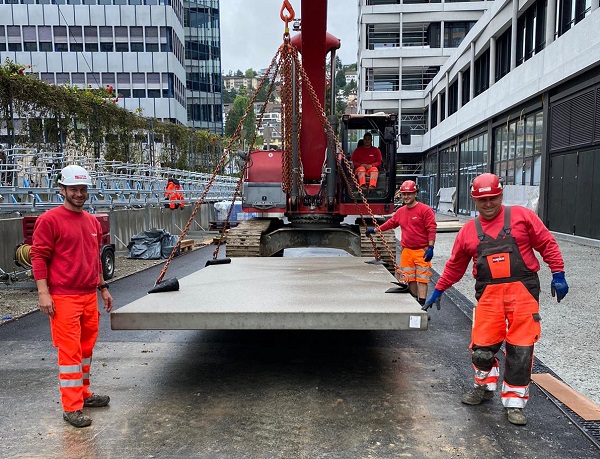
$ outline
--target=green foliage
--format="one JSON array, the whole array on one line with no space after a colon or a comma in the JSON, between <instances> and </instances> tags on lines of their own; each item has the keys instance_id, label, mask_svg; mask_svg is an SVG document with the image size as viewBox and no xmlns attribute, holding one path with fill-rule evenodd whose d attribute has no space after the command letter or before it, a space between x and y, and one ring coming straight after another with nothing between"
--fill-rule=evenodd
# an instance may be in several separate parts
<instances>
[{"instance_id":1,"label":"green foliage","mask_svg":"<svg viewBox=\"0 0 600 459\"><path fill-rule=\"evenodd\" d=\"M9 133L13 135L12 141L17 141L23 146L45 147L55 149L64 148L66 142L74 143L78 153L87 155L103 153L104 159L127 162L142 161L140 138L145 138L149 129L153 130L155 141L162 142L162 164L181 169L187 169L196 166L189 163L189 157L198 157L193 147L198 143L196 136L213 138L210 161L205 162L204 167L207 172L218 163L216 146L221 146L219 137L205 131L198 131L179 124L167 123L142 117L117 105L119 96L110 85L94 88L89 85L86 89L68 85L56 86L41 81L30 74L30 67L14 63L7 59L0 67L0 124L5 122ZM14 132L14 119L24 120L25 134ZM206 150L203 145L198 154Z\"/></svg>"},{"instance_id":2,"label":"green foliage","mask_svg":"<svg viewBox=\"0 0 600 459\"><path fill-rule=\"evenodd\" d=\"M233 136L234 133L249 105L251 99L242 95L238 95L235 99L233 107L228 113L225 128L225 135L229 137ZM243 125L243 129L246 131L248 138L254 133L256 117L253 108L250 108Z\"/></svg>"}]
</instances>

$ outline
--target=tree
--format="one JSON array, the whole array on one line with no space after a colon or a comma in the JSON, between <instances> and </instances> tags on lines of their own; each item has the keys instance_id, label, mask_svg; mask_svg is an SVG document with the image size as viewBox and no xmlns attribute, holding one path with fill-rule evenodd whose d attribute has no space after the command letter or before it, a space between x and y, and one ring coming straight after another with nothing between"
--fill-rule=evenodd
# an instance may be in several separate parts
<instances>
[{"instance_id":1,"label":"tree","mask_svg":"<svg viewBox=\"0 0 600 459\"><path fill-rule=\"evenodd\" d=\"M335 79L336 88L339 90L339 89L343 89L346 85L345 74L344 70L338 70L336 74Z\"/></svg>"},{"instance_id":2,"label":"tree","mask_svg":"<svg viewBox=\"0 0 600 459\"><path fill-rule=\"evenodd\" d=\"M270 84L270 83L269 79L266 79L263 85L258 92L256 100L258 102L266 102L267 100L267 92L269 88ZM270 96L273 97L273 95Z\"/></svg>"},{"instance_id":3,"label":"tree","mask_svg":"<svg viewBox=\"0 0 600 459\"><path fill-rule=\"evenodd\" d=\"M235 99L231 110L229 111L225 125L225 135L229 137L233 136L234 133L248 107L251 99L242 95L238 95ZM251 138L255 130L255 123L256 119L253 108L250 108L248 115L245 120L243 127L246 131L246 137Z\"/></svg>"},{"instance_id":4,"label":"tree","mask_svg":"<svg viewBox=\"0 0 600 459\"><path fill-rule=\"evenodd\" d=\"M224 89L222 95L223 104L224 103L233 103L237 94L236 90L233 88L229 89Z\"/></svg>"},{"instance_id":5,"label":"tree","mask_svg":"<svg viewBox=\"0 0 600 459\"><path fill-rule=\"evenodd\" d=\"M256 76L257 74L258 73L251 68L250 68L246 70L244 76L247 78L252 78Z\"/></svg>"},{"instance_id":6,"label":"tree","mask_svg":"<svg viewBox=\"0 0 600 459\"><path fill-rule=\"evenodd\" d=\"M235 72L235 76L238 77L243 77L244 75L244 73L240 70L239 69Z\"/></svg>"}]
</instances>

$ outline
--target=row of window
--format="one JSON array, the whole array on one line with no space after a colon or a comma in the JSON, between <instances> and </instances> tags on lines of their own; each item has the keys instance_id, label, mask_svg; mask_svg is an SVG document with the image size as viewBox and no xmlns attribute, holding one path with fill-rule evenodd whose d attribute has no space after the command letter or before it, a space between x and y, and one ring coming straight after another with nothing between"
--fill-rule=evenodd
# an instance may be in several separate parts
<instances>
[{"instance_id":1,"label":"row of window","mask_svg":"<svg viewBox=\"0 0 600 459\"><path fill-rule=\"evenodd\" d=\"M541 178L541 164L542 140L544 125L543 113L539 111L524 116L517 120L505 123L493 129L492 153L488 155L488 132L466 137L456 144L427 155L424 162L424 175L432 177L429 183L425 183L425 199L429 199L429 204L434 205L433 198L439 188L458 187L458 213L472 216L476 210L470 196L470 184L476 176L489 170L488 158L492 160L493 171L502 178L505 185L526 185L539 186Z\"/></svg>"},{"instance_id":2,"label":"row of window","mask_svg":"<svg viewBox=\"0 0 600 459\"><path fill-rule=\"evenodd\" d=\"M121 98L174 98L185 106L185 90L181 81L172 73L120 73L106 72L74 73L61 72L57 73L39 73L39 79L49 84L57 85L68 84L80 87L90 86L95 87L111 85Z\"/></svg>"},{"instance_id":3,"label":"row of window","mask_svg":"<svg viewBox=\"0 0 600 459\"><path fill-rule=\"evenodd\" d=\"M444 23L443 28L441 22L425 23L402 23L402 33L400 33L400 23L382 24L369 24L367 27L366 47L371 50L402 47L418 47L441 48L442 39L445 48L457 48L475 23L474 21L466 21L457 22L449 21Z\"/></svg>"},{"instance_id":4,"label":"row of window","mask_svg":"<svg viewBox=\"0 0 600 459\"><path fill-rule=\"evenodd\" d=\"M83 26L8 26L0 25L0 51L64 52L172 52L183 66L184 47L172 27L138 26Z\"/></svg>"}]
</instances>

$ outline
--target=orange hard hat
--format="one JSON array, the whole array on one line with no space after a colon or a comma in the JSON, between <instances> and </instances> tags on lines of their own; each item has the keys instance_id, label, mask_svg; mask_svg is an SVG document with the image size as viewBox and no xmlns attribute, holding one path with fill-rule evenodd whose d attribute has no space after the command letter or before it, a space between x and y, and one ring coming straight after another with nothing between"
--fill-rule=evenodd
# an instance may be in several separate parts
<instances>
[{"instance_id":1,"label":"orange hard hat","mask_svg":"<svg viewBox=\"0 0 600 459\"><path fill-rule=\"evenodd\" d=\"M502 194L503 190L502 182L497 175L490 173L485 173L478 176L473 180L471 188L471 196L475 198L494 197Z\"/></svg>"},{"instance_id":2,"label":"orange hard hat","mask_svg":"<svg viewBox=\"0 0 600 459\"><path fill-rule=\"evenodd\" d=\"M418 190L417 184L413 181L411 180L407 180L402 183L402 184L400 188L400 192L403 193L410 193L417 192Z\"/></svg>"}]
</instances>

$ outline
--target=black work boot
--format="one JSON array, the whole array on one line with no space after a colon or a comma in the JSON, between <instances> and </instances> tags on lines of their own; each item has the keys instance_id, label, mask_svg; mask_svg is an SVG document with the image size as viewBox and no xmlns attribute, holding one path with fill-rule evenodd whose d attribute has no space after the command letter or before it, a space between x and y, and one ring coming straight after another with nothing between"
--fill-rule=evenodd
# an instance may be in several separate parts
<instances>
[{"instance_id":1,"label":"black work boot","mask_svg":"<svg viewBox=\"0 0 600 459\"><path fill-rule=\"evenodd\" d=\"M91 396L86 399L84 399L84 407L104 407L108 405L110 401L110 397L106 395L100 395L92 394Z\"/></svg>"},{"instance_id":2,"label":"black work boot","mask_svg":"<svg viewBox=\"0 0 600 459\"><path fill-rule=\"evenodd\" d=\"M470 391L463 395L462 400L461 398L462 403L469 405L477 405L481 403L486 400L489 400L493 398L493 391L486 390L484 386L476 386Z\"/></svg>"},{"instance_id":3,"label":"black work boot","mask_svg":"<svg viewBox=\"0 0 600 459\"><path fill-rule=\"evenodd\" d=\"M63 419L75 427L80 428L89 426L92 422L91 418L83 414L81 410L76 411L68 412L67 411L63 412Z\"/></svg>"},{"instance_id":4,"label":"black work boot","mask_svg":"<svg viewBox=\"0 0 600 459\"><path fill-rule=\"evenodd\" d=\"M515 425L526 425L527 421L527 417L524 413L522 408L507 408L507 417L509 422Z\"/></svg>"}]
</instances>

